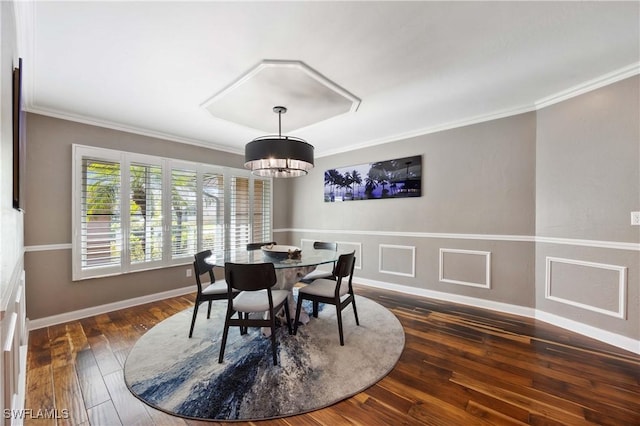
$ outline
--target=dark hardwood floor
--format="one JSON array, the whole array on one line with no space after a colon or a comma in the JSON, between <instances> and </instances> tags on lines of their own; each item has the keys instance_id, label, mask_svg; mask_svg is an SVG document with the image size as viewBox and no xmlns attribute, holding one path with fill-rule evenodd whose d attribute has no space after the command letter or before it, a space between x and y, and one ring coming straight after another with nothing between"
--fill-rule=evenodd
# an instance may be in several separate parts
<instances>
[{"instance_id":1,"label":"dark hardwood floor","mask_svg":"<svg viewBox=\"0 0 640 426\"><path fill-rule=\"evenodd\" d=\"M397 425L401 424L416 425L581 425L590 424L613 425L640 425L640 356L535 320L449 303L357 286L356 293L377 301L392 310L402 323L406 334L406 345L398 364L388 376L364 392L330 407L303 415L258 423L262 425ZM178 297L33 331L29 338L26 407L36 413L40 410L55 410L58 420L26 416L25 425L54 425L213 425L222 423L192 421L171 416L150 408L131 395L123 380L122 367L129 351L139 337L160 321L193 305L192 296ZM206 320L203 312L196 326L203 327Z\"/></svg>"}]
</instances>

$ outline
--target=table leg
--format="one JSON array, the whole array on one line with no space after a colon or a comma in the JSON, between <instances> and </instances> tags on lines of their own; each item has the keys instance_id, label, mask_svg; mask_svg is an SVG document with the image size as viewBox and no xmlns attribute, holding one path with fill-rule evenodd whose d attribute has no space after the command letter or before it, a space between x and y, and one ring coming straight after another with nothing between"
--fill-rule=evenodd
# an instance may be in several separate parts
<instances>
[{"instance_id":1,"label":"table leg","mask_svg":"<svg viewBox=\"0 0 640 426\"><path fill-rule=\"evenodd\" d=\"M291 291L296 283L303 277L311 271L315 270L316 266L306 266L304 267L299 267L276 269L277 282L273 288L276 289L282 289ZM291 320L294 321L297 309L296 303L291 293L288 297L289 313L290 311ZM310 318L307 312L303 309L300 314L299 320L304 324L309 322ZM262 327L262 334L267 337L270 337L271 331L269 327ZM283 322L285 321L284 311L277 314L281 317ZM265 312L265 317L269 314Z\"/></svg>"}]
</instances>

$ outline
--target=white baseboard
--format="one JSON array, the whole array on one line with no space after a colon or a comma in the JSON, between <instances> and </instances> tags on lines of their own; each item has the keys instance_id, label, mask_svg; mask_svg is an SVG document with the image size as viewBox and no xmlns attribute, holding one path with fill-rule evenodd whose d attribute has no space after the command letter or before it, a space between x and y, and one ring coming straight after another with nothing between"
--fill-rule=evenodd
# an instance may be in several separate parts
<instances>
[{"instance_id":1,"label":"white baseboard","mask_svg":"<svg viewBox=\"0 0 640 426\"><path fill-rule=\"evenodd\" d=\"M194 286L189 286L176 289L125 300L83 309L33 320L29 320L29 330L33 330L80 319L110 312L143 304L192 293L196 290Z\"/></svg>"},{"instance_id":2,"label":"white baseboard","mask_svg":"<svg viewBox=\"0 0 640 426\"><path fill-rule=\"evenodd\" d=\"M452 302L507 313L531 318L535 318L535 310L531 308L488 300L425 289L395 284L368 279L358 277L354 278L354 282L371 287L379 288L417 296Z\"/></svg>"},{"instance_id":3,"label":"white baseboard","mask_svg":"<svg viewBox=\"0 0 640 426\"><path fill-rule=\"evenodd\" d=\"M472 306L536 319L603 342L629 351L640 355L640 341L591 326L556 315L532 308L465 296L395 284L357 277L354 282L367 286L408 294Z\"/></svg>"},{"instance_id":4,"label":"white baseboard","mask_svg":"<svg viewBox=\"0 0 640 426\"><path fill-rule=\"evenodd\" d=\"M553 314L543 311L537 310L536 315L536 319L540 320L585 336L593 338L603 342L629 351L640 355L640 341L591 326Z\"/></svg>"}]
</instances>

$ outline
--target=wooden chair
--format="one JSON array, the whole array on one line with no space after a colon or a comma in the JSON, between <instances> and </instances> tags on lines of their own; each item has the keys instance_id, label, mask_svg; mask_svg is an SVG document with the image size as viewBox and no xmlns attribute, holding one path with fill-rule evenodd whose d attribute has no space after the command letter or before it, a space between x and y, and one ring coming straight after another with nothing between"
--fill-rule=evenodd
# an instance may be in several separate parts
<instances>
[{"instance_id":1,"label":"wooden chair","mask_svg":"<svg viewBox=\"0 0 640 426\"><path fill-rule=\"evenodd\" d=\"M333 271L329 271L322 269L315 269L303 277L300 282L307 284L311 283L317 279L326 278L335 280L333 273ZM339 245L335 242L331 242L315 241L313 244L313 248L316 249L328 250L337 251ZM335 261L333 264L333 268L335 268Z\"/></svg>"},{"instance_id":2,"label":"wooden chair","mask_svg":"<svg viewBox=\"0 0 640 426\"><path fill-rule=\"evenodd\" d=\"M227 284L228 305L221 344L219 359L219 363L222 363L228 334L229 326L239 326L241 335L247 333L247 327L251 326L260 327L270 327L273 358L273 363L277 366L276 339L276 314L280 308L284 307L289 334L292 334L290 315L287 300L290 291L271 289L277 280L273 263L242 264L227 262L225 266L225 276ZM268 312L269 318L265 319L255 318L250 318L249 313L262 312ZM232 318L235 311L242 314L239 319ZM241 291L234 299L233 291Z\"/></svg>"},{"instance_id":3,"label":"wooden chair","mask_svg":"<svg viewBox=\"0 0 640 426\"><path fill-rule=\"evenodd\" d=\"M224 279L220 280L216 280L213 270L214 266L204 261L213 254L211 250L205 250L194 255L195 259L193 263L194 273L197 286L197 292L189 334L190 339L193 333L195 323L198 310L200 304L208 301L207 319L209 320L212 306L212 301L219 300L224 300L228 298L227 290L227 285ZM206 274L209 276L209 284L205 289L200 277Z\"/></svg>"},{"instance_id":4,"label":"wooden chair","mask_svg":"<svg viewBox=\"0 0 640 426\"><path fill-rule=\"evenodd\" d=\"M262 246L269 245L277 245L277 242L273 241L274 242L268 242L252 243L248 243L246 246L246 250L249 251L259 250Z\"/></svg>"},{"instance_id":5,"label":"wooden chair","mask_svg":"<svg viewBox=\"0 0 640 426\"><path fill-rule=\"evenodd\" d=\"M342 310L350 304L352 305L357 326L359 323L354 294L352 286L352 279L355 262L355 250L354 252L340 256L334 269L334 274L337 280L323 279L319 279L310 284L299 289L298 295L296 316L294 324L294 334L296 334L303 300L310 300L314 303L314 317L318 318L316 313L315 304L319 302L329 304L336 306L340 345L344 347L344 341L342 321ZM348 281L344 279L348 277Z\"/></svg>"}]
</instances>

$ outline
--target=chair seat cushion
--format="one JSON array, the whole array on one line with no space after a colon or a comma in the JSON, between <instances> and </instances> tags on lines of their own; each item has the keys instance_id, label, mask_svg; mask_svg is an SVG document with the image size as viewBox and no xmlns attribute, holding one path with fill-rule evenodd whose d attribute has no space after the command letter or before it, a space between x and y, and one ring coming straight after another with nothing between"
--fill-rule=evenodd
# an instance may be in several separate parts
<instances>
[{"instance_id":1,"label":"chair seat cushion","mask_svg":"<svg viewBox=\"0 0 640 426\"><path fill-rule=\"evenodd\" d=\"M221 280L217 280L213 283L206 287L202 292L202 294L206 295L217 294L224 294L228 292L226 280L222 279Z\"/></svg>"},{"instance_id":2,"label":"chair seat cushion","mask_svg":"<svg viewBox=\"0 0 640 426\"><path fill-rule=\"evenodd\" d=\"M267 294L267 290L260 290L258 291L242 291L233 301L233 310L241 312L254 312L269 311L269 304ZM279 305L285 301L290 293L288 290L272 290L272 297L274 306Z\"/></svg>"},{"instance_id":3,"label":"chair seat cushion","mask_svg":"<svg viewBox=\"0 0 640 426\"><path fill-rule=\"evenodd\" d=\"M305 286L299 289L299 293L325 297L333 297L335 294L335 290L337 282L332 280L326 279L317 279L312 283ZM348 287L347 283L342 283L340 290L340 295L341 297L348 293Z\"/></svg>"},{"instance_id":4,"label":"chair seat cushion","mask_svg":"<svg viewBox=\"0 0 640 426\"><path fill-rule=\"evenodd\" d=\"M309 273L302 278L302 281L310 280L314 280L324 278L329 278L333 276L332 272L320 269L317 269Z\"/></svg>"}]
</instances>

